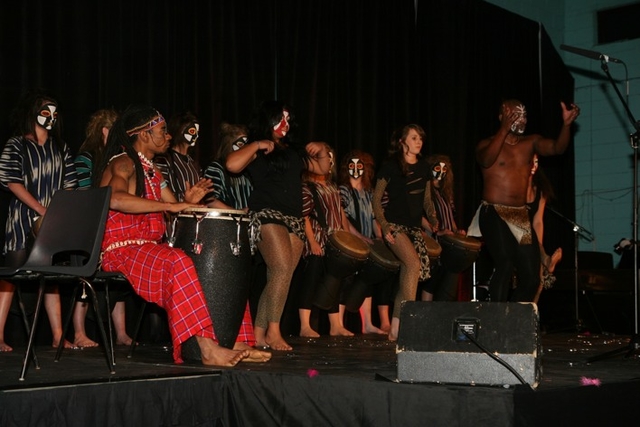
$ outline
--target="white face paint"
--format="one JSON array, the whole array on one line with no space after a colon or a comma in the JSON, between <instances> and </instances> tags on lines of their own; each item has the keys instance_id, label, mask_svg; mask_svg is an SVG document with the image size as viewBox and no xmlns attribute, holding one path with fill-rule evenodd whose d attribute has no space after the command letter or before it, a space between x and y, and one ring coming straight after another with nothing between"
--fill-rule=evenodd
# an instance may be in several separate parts
<instances>
[{"instance_id":1,"label":"white face paint","mask_svg":"<svg viewBox=\"0 0 640 427\"><path fill-rule=\"evenodd\" d=\"M349 175L355 179L358 179L363 175L364 171L364 165L359 158L352 158L349 163L348 168Z\"/></svg>"},{"instance_id":2,"label":"white face paint","mask_svg":"<svg viewBox=\"0 0 640 427\"><path fill-rule=\"evenodd\" d=\"M42 106L36 118L37 124L47 130L51 130L53 127L57 119L57 108L56 104L52 103L47 103Z\"/></svg>"},{"instance_id":3,"label":"white face paint","mask_svg":"<svg viewBox=\"0 0 640 427\"><path fill-rule=\"evenodd\" d=\"M433 166L432 171L433 178L438 181L441 181L445 177L448 170L447 165L443 162L439 162Z\"/></svg>"},{"instance_id":4,"label":"white face paint","mask_svg":"<svg viewBox=\"0 0 640 427\"><path fill-rule=\"evenodd\" d=\"M514 107L515 112L518 114L518 118L512 123L511 128L511 132L522 135L524 133L527 121L527 113L524 105L520 104Z\"/></svg>"},{"instance_id":5,"label":"white face paint","mask_svg":"<svg viewBox=\"0 0 640 427\"><path fill-rule=\"evenodd\" d=\"M232 147L233 151L237 151L238 150L246 144L248 140L248 137L246 136L241 136L233 142Z\"/></svg>"},{"instance_id":6,"label":"white face paint","mask_svg":"<svg viewBox=\"0 0 640 427\"><path fill-rule=\"evenodd\" d=\"M183 136L185 140L189 143L190 146L194 146L199 136L199 123L195 122L188 124L185 128L183 132Z\"/></svg>"}]
</instances>

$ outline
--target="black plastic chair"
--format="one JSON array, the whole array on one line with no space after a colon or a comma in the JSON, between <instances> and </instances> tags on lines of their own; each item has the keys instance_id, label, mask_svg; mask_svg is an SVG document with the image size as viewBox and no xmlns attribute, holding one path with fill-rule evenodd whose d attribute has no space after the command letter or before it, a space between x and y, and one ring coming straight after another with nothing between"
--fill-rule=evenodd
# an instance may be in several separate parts
<instances>
[{"instance_id":1,"label":"black plastic chair","mask_svg":"<svg viewBox=\"0 0 640 427\"><path fill-rule=\"evenodd\" d=\"M24 380L31 355L37 367L37 359L33 350L33 342L42 305L46 282L55 280L63 283L78 280L90 290L100 330L105 347L106 360L111 374L115 373L112 354L98 307L97 297L91 282L99 265L101 245L108 213L111 191L110 187L77 191L59 191L55 193L45 215L31 251L25 264L18 268L0 268L0 277L10 280L15 283L19 290L20 284L26 280L38 280L39 284L36 306L33 319L33 325L29 327L26 313L22 304L20 306L29 336L21 373L19 380Z\"/></svg>"}]
</instances>

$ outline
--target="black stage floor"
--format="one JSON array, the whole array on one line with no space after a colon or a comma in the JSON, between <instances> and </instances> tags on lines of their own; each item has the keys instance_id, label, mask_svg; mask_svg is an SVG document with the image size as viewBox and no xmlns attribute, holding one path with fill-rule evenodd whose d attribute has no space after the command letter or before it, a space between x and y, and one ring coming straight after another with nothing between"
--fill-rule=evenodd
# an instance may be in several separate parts
<instances>
[{"instance_id":1,"label":"black stage floor","mask_svg":"<svg viewBox=\"0 0 640 427\"><path fill-rule=\"evenodd\" d=\"M0 354L0 426L138 426L142 425L183 426L379 426L434 425L438 426L615 425L625 421L637 422L637 404L640 400L640 357L620 355L588 364L587 359L611 350L628 348L629 336L577 334L572 332L542 333L542 377L536 391L527 386L494 386L397 383L396 378L396 346L381 336L368 334L342 338L323 337L316 339L289 338L293 351L273 353L272 360L263 364L245 363L230 369L210 369L191 363L176 365L172 363L170 349L162 344L140 344L132 359L127 359L125 346L117 348L116 374L110 374L101 348L65 351L60 362L53 362L55 350L39 345L37 351L41 369L29 368L25 381L18 380L24 347L15 348L13 352ZM597 381L600 385L583 385L583 378Z\"/></svg>"}]
</instances>

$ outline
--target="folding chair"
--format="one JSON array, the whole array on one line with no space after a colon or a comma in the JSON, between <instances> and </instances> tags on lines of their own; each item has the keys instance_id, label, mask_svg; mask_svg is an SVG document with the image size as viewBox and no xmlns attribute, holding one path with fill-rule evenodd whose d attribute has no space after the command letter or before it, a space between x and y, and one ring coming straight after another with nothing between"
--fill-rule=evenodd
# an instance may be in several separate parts
<instances>
[{"instance_id":1,"label":"folding chair","mask_svg":"<svg viewBox=\"0 0 640 427\"><path fill-rule=\"evenodd\" d=\"M21 373L19 380L24 380L31 355L37 367L37 359L33 350L33 343L44 296L45 284L51 280L66 282L76 278L90 290L102 338L105 344L105 355L110 373L115 373L113 360L110 356L111 352L103 324L101 315L98 309L97 297L91 282L96 272L100 258L100 252L109 206L111 190L109 186L101 188L78 191L61 190L55 193L45 215L32 249L25 264L18 268L0 268L0 278L10 279L18 288L24 280L39 280L39 285L36 306L33 319L33 325L29 327L26 313L22 304L20 308L27 327L29 336Z\"/></svg>"}]
</instances>

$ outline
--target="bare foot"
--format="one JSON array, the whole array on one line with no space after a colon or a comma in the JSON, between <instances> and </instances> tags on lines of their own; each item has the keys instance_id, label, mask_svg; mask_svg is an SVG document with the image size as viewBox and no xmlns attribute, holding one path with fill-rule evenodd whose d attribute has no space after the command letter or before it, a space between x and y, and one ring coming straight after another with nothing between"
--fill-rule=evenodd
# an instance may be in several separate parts
<instances>
[{"instance_id":1,"label":"bare foot","mask_svg":"<svg viewBox=\"0 0 640 427\"><path fill-rule=\"evenodd\" d=\"M341 326L336 326L338 327L331 327L330 330L330 335L333 336L354 336L354 333Z\"/></svg>"},{"instance_id":2,"label":"bare foot","mask_svg":"<svg viewBox=\"0 0 640 427\"><path fill-rule=\"evenodd\" d=\"M283 351L289 351L293 349L284 339L282 336L276 337L272 339L270 339L267 335L267 344L272 350Z\"/></svg>"},{"instance_id":3,"label":"bare foot","mask_svg":"<svg viewBox=\"0 0 640 427\"><path fill-rule=\"evenodd\" d=\"M563 252L562 253L562 248L557 248L554 252L550 258L549 264L548 264L547 268L549 272L549 273L553 273L557 264L562 258Z\"/></svg>"},{"instance_id":4,"label":"bare foot","mask_svg":"<svg viewBox=\"0 0 640 427\"><path fill-rule=\"evenodd\" d=\"M260 363L269 361L273 355L269 352L254 348L245 343L241 342L236 342L234 345L234 350L238 350L243 351L245 350L249 352L249 355L245 358L241 360L244 362L256 362Z\"/></svg>"},{"instance_id":5,"label":"bare foot","mask_svg":"<svg viewBox=\"0 0 640 427\"><path fill-rule=\"evenodd\" d=\"M305 337L316 338L320 337L320 334L318 333L309 326L305 327L301 327L300 334L301 337Z\"/></svg>"},{"instance_id":6,"label":"bare foot","mask_svg":"<svg viewBox=\"0 0 640 427\"><path fill-rule=\"evenodd\" d=\"M247 350L233 350L221 346L211 339L198 336L196 336L196 339L201 351L201 358L203 365L211 366L232 367L250 355Z\"/></svg>"},{"instance_id":7,"label":"bare foot","mask_svg":"<svg viewBox=\"0 0 640 427\"><path fill-rule=\"evenodd\" d=\"M398 341L397 340L397 336L395 336L390 333L389 333L388 337L389 341L394 342Z\"/></svg>"},{"instance_id":8,"label":"bare foot","mask_svg":"<svg viewBox=\"0 0 640 427\"><path fill-rule=\"evenodd\" d=\"M64 348L67 349L73 349L75 350L81 348L74 344L73 344L67 340L64 340ZM59 340L54 340L52 344L52 346L53 348L57 348L60 342Z\"/></svg>"},{"instance_id":9,"label":"bare foot","mask_svg":"<svg viewBox=\"0 0 640 427\"><path fill-rule=\"evenodd\" d=\"M372 333L379 334L383 335L388 333L381 329L371 324L372 325L365 325L363 328L363 333L366 334L370 334Z\"/></svg>"},{"instance_id":10,"label":"bare foot","mask_svg":"<svg viewBox=\"0 0 640 427\"><path fill-rule=\"evenodd\" d=\"M80 348L85 348L97 347L98 343L90 339L85 335L79 335L75 337L74 341L74 345Z\"/></svg>"},{"instance_id":11,"label":"bare foot","mask_svg":"<svg viewBox=\"0 0 640 427\"><path fill-rule=\"evenodd\" d=\"M118 336L116 340L116 345L129 346L131 345L133 341L132 338L125 334L124 336Z\"/></svg>"},{"instance_id":12,"label":"bare foot","mask_svg":"<svg viewBox=\"0 0 640 427\"><path fill-rule=\"evenodd\" d=\"M3 341L0 341L0 352L10 352L14 349L8 345Z\"/></svg>"}]
</instances>

